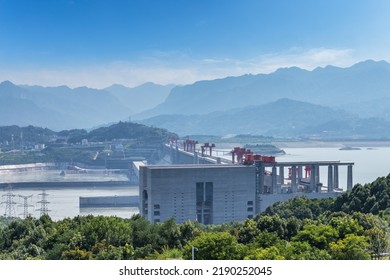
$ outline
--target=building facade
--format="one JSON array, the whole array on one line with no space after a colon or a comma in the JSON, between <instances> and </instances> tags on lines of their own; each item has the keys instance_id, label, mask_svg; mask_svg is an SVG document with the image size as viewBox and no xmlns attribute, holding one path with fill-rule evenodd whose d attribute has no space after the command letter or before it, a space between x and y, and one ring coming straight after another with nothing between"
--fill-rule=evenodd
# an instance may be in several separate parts
<instances>
[{"instance_id":1,"label":"building facade","mask_svg":"<svg viewBox=\"0 0 390 280\"><path fill-rule=\"evenodd\" d=\"M254 216L256 211L256 170L254 166L223 165L209 164L211 165L175 165L153 166L141 166L139 175L140 214L152 222L161 222L173 217L180 223L190 220L196 220L204 224L220 224L233 221L240 221Z\"/></svg>"},{"instance_id":2,"label":"building facade","mask_svg":"<svg viewBox=\"0 0 390 280\"><path fill-rule=\"evenodd\" d=\"M269 206L279 201L284 201L303 194L309 198L319 198L336 197L344 191L339 186L339 167L343 166L347 168L347 190L352 189L352 162L326 161L315 162L274 162L270 163L258 162L252 165L228 164L207 164L153 165L139 167L139 206L140 214L152 222L162 222L173 217L180 223L190 220L206 224L220 224L235 221L242 221L263 211ZM320 167L327 170L327 186L320 182Z\"/></svg>"}]
</instances>

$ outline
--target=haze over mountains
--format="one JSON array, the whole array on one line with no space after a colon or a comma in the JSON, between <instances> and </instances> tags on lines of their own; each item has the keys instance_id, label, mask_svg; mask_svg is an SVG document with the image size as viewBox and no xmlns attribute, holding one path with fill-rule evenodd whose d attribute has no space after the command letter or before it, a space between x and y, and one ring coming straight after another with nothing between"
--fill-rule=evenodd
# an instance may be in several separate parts
<instances>
[{"instance_id":1,"label":"haze over mountains","mask_svg":"<svg viewBox=\"0 0 390 280\"><path fill-rule=\"evenodd\" d=\"M128 88L118 85L114 85L108 88L101 90L84 87L72 89L66 86L54 87L29 86L25 85L18 86L8 81L4 81L0 86L0 125L11 125L15 124L20 126L31 125L47 127L56 130L76 128L89 128L112 122L116 122L120 120L128 120L132 114L148 109L152 108L164 100L173 86L162 86L151 83L149 83L133 88Z\"/></svg>"},{"instance_id":2,"label":"haze over mountains","mask_svg":"<svg viewBox=\"0 0 390 280\"><path fill-rule=\"evenodd\" d=\"M248 75L208 81L200 81L190 85L174 87L165 102L150 110L146 111L135 117L144 119L142 123L166 128L182 135L191 134L217 134L221 135L235 133L258 134L286 137L290 137L374 139L389 137L390 119L390 64L384 61L377 61L368 60L346 68L329 66L308 71L296 67L280 69L270 74Z\"/></svg>"},{"instance_id":3,"label":"haze over mountains","mask_svg":"<svg viewBox=\"0 0 390 280\"><path fill-rule=\"evenodd\" d=\"M296 67L280 69L270 74L247 75L207 81L200 81L190 85L178 86L162 86L148 83L132 89L117 84L102 90L83 88L25 86L17 86L7 81L0 84L0 125L36 125L55 129L88 128L121 120L128 120L130 116L138 122L164 128L181 135L200 134L215 134L219 135L240 133L287 137L354 138L390 138L390 64L384 61L364 61L347 68L329 66L308 71Z\"/></svg>"},{"instance_id":4,"label":"haze over mountains","mask_svg":"<svg viewBox=\"0 0 390 280\"><path fill-rule=\"evenodd\" d=\"M356 111L352 108L348 108L347 104L353 103L358 104L380 99L390 102L390 64L384 61L377 62L369 60L354 65L348 68L342 68L331 66L315 68L312 72L295 67L289 68L282 68L270 74L247 75L209 81L200 81L190 85L174 87L165 102L155 108L140 115L141 118L149 117L164 114L201 114L241 107L265 104L283 98L287 98L327 106L338 107L351 110L352 113Z\"/></svg>"}]
</instances>

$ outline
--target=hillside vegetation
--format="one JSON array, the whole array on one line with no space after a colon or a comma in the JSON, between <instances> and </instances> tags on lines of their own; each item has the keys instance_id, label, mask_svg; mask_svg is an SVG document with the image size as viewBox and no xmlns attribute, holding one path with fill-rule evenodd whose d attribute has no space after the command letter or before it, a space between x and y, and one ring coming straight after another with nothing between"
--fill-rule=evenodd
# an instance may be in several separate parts
<instances>
[{"instance_id":1,"label":"hillside vegetation","mask_svg":"<svg viewBox=\"0 0 390 280\"><path fill-rule=\"evenodd\" d=\"M79 216L72 219L68 218L58 221L52 221L48 215L40 218L17 219L10 221L0 218L0 259L149 259L192 259L191 250L192 246L198 248L195 259L248 259L325 260L329 259L343 260L387 258L390 246L390 206L382 201L382 197L390 192L390 176L379 178L372 183L364 185L356 185L352 191L336 199L310 200L305 197L297 197L289 201L277 203L252 219L240 222L215 226L206 226L190 221L178 225L173 218L162 223L151 224L137 214L129 219L98 216Z\"/></svg>"},{"instance_id":2,"label":"hillside vegetation","mask_svg":"<svg viewBox=\"0 0 390 280\"><path fill-rule=\"evenodd\" d=\"M120 122L109 126L97 128L89 132L82 129L75 129L56 132L51 130L33 126L23 127L14 126L0 127L0 164L19 164L41 162L90 162L96 154L96 152L104 150L115 140L116 144L120 144L124 147L121 155L131 156L135 155L148 157L148 154L143 155L136 151L139 148L146 148L150 150L159 150L167 140L169 136L175 135L164 129L156 128L129 122ZM91 145L81 146L82 139L86 139ZM44 148L35 149L36 144L44 144Z\"/></svg>"}]
</instances>

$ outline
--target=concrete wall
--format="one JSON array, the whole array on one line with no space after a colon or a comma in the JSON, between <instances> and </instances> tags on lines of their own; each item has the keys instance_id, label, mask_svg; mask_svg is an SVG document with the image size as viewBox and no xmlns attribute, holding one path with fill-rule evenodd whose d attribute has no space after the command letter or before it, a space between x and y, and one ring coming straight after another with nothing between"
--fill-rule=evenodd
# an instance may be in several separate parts
<instances>
[{"instance_id":1,"label":"concrete wall","mask_svg":"<svg viewBox=\"0 0 390 280\"><path fill-rule=\"evenodd\" d=\"M190 165L180 166L146 166L140 168L140 214L148 218L151 222L162 221L166 220L174 216L177 222L181 223L187 220L196 220L196 182L213 182L213 197L212 220L213 224L219 224L227 222L244 220L255 213L256 208L255 203L255 168L251 166L206 165ZM248 201L252 201L253 205L248 205ZM252 211L247 210L252 207ZM147 193L147 199L144 198Z\"/></svg>"},{"instance_id":2,"label":"concrete wall","mask_svg":"<svg viewBox=\"0 0 390 280\"><path fill-rule=\"evenodd\" d=\"M138 207L139 197L140 196L100 196L98 197L79 197L79 207L82 208L88 208L113 207Z\"/></svg>"},{"instance_id":3,"label":"concrete wall","mask_svg":"<svg viewBox=\"0 0 390 280\"><path fill-rule=\"evenodd\" d=\"M211 164L216 163L211 159L207 157L202 157L198 154L196 157L193 152L188 152L181 150L175 148L177 147L174 147L164 146L165 153L169 155L171 164Z\"/></svg>"}]
</instances>

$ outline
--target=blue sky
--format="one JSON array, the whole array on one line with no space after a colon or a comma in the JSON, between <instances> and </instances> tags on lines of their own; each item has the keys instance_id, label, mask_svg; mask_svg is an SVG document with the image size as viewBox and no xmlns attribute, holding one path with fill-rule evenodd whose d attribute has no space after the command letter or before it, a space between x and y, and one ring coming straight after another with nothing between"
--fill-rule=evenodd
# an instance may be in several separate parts
<instances>
[{"instance_id":1,"label":"blue sky","mask_svg":"<svg viewBox=\"0 0 390 280\"><path fill-rule=\"evenodd\" d=\"M0 81L8 79L18 84L34 84L53 86L66 84L72 87L85 86L100 88L116 83L134 86L150 81L162 84L184 84L203 79L209 79L246 74L269 73L280 67L296 66L309 69L330 64L345 67L365 59L384 60L390 61L390 16L390 1L384 0L289 0L95 0L0 0Z\"/></svg>"}]
</instances>

